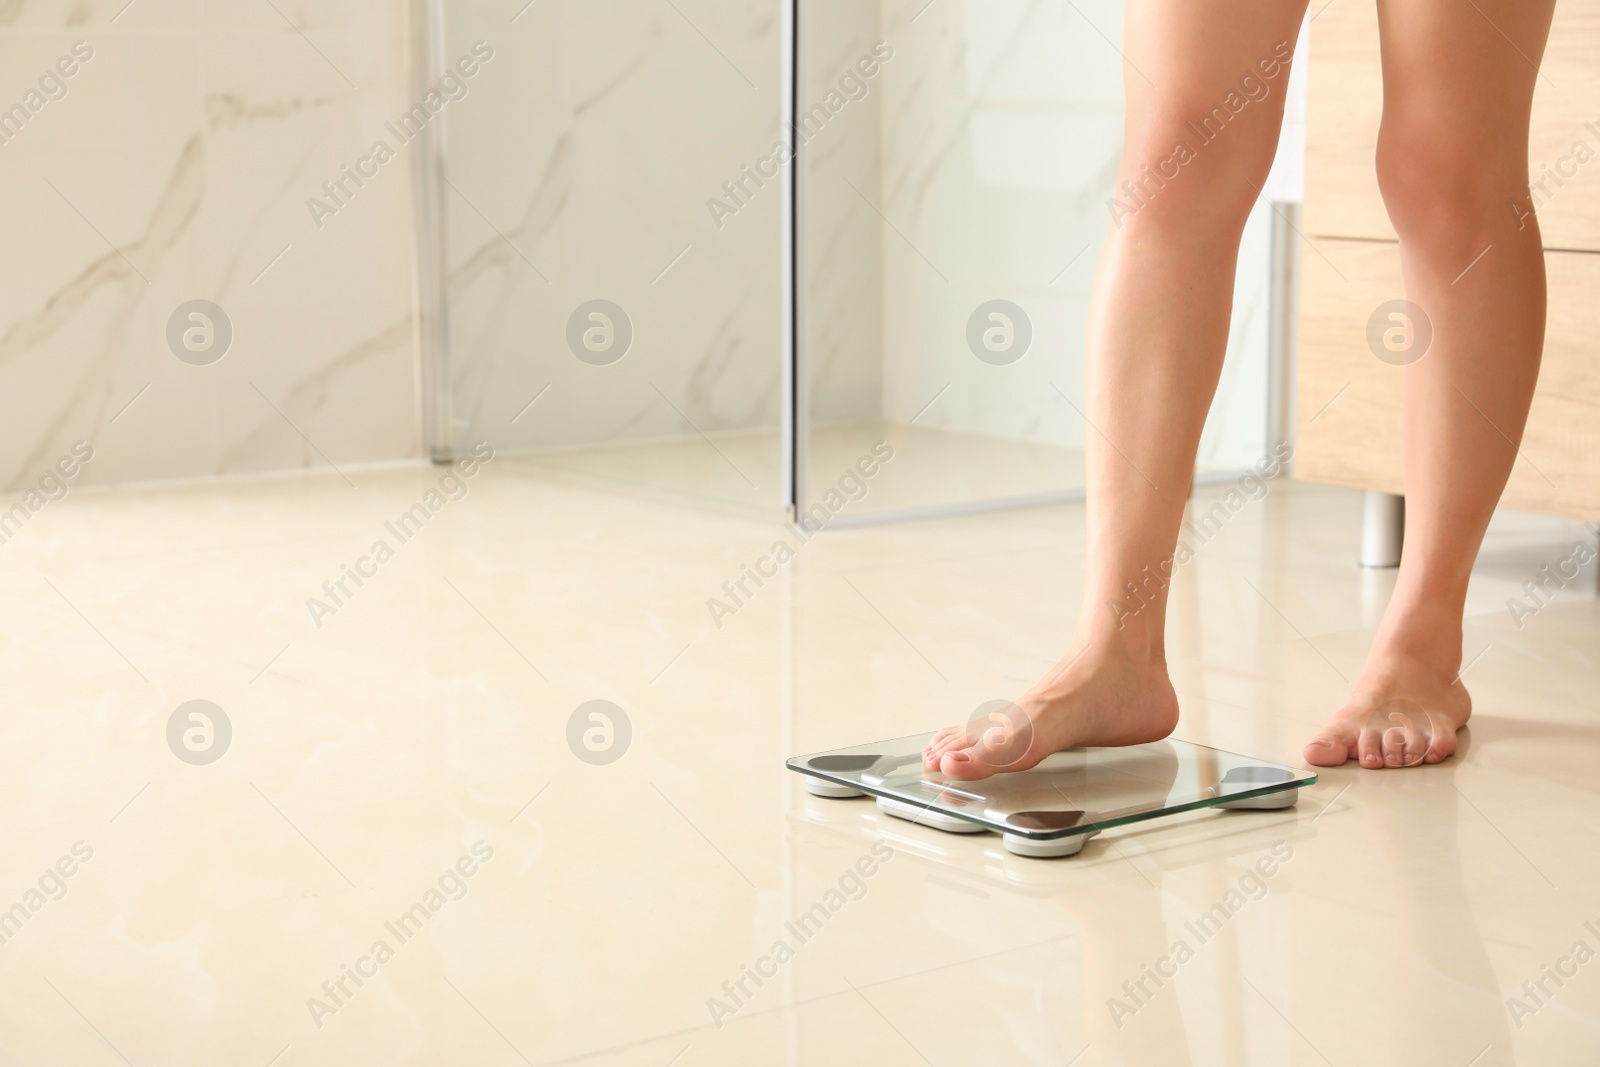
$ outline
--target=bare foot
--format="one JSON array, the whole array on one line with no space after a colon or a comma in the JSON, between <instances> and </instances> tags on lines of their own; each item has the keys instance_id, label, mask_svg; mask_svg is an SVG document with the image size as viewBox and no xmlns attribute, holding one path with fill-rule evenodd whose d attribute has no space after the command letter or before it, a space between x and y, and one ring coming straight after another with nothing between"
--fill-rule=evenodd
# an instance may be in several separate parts
<instances>
[{"instance_id":1,"label":"bare foot","mask_svg":"<svg viewBox=\"0 0 1600 1067\"><path fill-rule=\"evenodd\" d=\"M1354 758L1366 769L1398 768L1443 761L1457 750L1457 732L1466 725L1471 713L1471 699L1459 678L1459 653L1428 654L1402 648L1402 641L1381 638L1370 652L1364 672L1351 698L1303 750L1306 762L1319 766L1338 766ZM1460 648L1458 633L1452 647Z\"/></svg>"},{"instance_id":2,"label":"bare foot","mask_svg":"<svg viewBox=\"0 0 1600 1067\"><path fill-rule=\"evenodd\" d=\"M1000 772L1027 770L1051 754L1068 748L1125 746L1156 741L1170 735L1178 720L1178 702L1163 661L1139 657L1110 639L1070 653L1024 696L988 719L947 727L937 733L923 753L924 766L955 780L979 780Z\"/></svg>"}]
</instances>

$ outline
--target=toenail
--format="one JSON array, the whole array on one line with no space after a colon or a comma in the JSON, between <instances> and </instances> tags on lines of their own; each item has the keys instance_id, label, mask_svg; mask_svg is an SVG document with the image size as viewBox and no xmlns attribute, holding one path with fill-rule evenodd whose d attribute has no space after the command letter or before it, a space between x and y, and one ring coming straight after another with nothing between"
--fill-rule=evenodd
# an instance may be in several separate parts
<instances>
[{"instance_id":1,"label":"toenail","mask_svg":"<svg viewBox=\"0 0 1600 1067\"><path fill-rule=\"evenodd\" d=\"M955 751L946 754L949 758L956 762L966 762L971 758L969 753L962 751Z\"/></svg>"}]
</instances>

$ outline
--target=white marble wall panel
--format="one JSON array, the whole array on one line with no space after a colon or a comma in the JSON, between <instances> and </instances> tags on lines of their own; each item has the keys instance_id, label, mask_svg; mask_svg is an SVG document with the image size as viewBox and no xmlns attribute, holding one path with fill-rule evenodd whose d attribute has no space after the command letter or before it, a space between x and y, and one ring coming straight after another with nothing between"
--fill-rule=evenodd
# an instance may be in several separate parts
<instances>
[{"instance_id":1,"label":"white marble wall panel","mask_svg":"<svg viewBox=\"0 0 1600 1067\"><path fill-rule=\"evenodd\" d=\"M410 105L408 6L393 0L81 0L69 5L23 0L0 7L0 108L18 100L80 39L95 55L0 148L0 190L12 207L11 253L0 261L0 488L24 487L79 438L96 445L83 482L115 482L320 466L419 456L412 312L412 151L385 127ZM781 8L735 0L613 0L532 5L445 3L447 61L485 40L496 53L438 121L447 130L451 379L458 439L487 437L513 452L776 430L780 405L782 192L777 182L726 193L781 137ZM1055 389L1081 405L1083 319L1118 147L1119 59L1084 19L1117 39L1121 7L1101 0L1064 8L1044 0L813 2L807 83L816 97L880 37L895 57L810 145L812 194L807 206L813 413L818 419L910 418L949 385L918 424L1050 443L1081 444L1083 424ZM979 302L1003 295L1032 316L1033 351L1011 368L984 366L965 349L965 319ZM566 320L577 304L600 296L624 307L636 332L629 355L607 368L584 364L567 351ZM228 356L205 368L179 362L166 347L165 324L176 305L200 297L222 305L235 326ZM306 202L382 137L397 155L319 226ZM776 447L753 478L777 485ZM713 198L738 211L714 217Z\"/></svg>"},{"instance_id":2,"label":"white marble wall panel","mask_svg":"<svg viewBox=\"0 0 1600 1067\"><path fill-rule=\"evenodd\" d=\"M120 482L346 464L419 455L412 328L411 181L405 163L392 164L319 230L305 206L323 181L363 153L409 96L407 6L390 0L285 0L275 5L229 0L83 0L72 4L21 2L0 9L0 107L20 99L80 39L94 52L67 83L67 95L40 108L0 149L0 193L11 207L8 252L0 261L0 487L25 486L80 438L96 448L82 482ZM167 349L166 322L179 303L212 300L230 316L235 337L225 357L207 367L183 363Z\"/></svg>"},{"instance_id":3,"label":"white marble wall panel","mask_svg":"<svg viewBox=\"0 0 1600 1067\"><path fill-rule=\"evenodd\" d=\"M452 388L458 435L493 439L511 451L572 449L751 430L772 430L772 445L748 476L776 501L782 352L782 227L786 204L777 180L746 184L736 200L723 187L764 156L781 134L781 6L728 0L593 0L532 5L512 25L508 15L524 5L447 4L447 60L482 38L496 50L469 97L451 111L446 189ZM567 347L566 322L579 303L609 299L624 310L635 332L630 350L616 363L600 367L579 360ZM732 213L713 213L714 198Z\"/></svg>"},{"instance_id":4,"label":"white marble wall panel","mask_svg":"<svg viewBox=\"0 0 1600 1067\"><path fill-rule=\"evenodd\" d=\"M885 5L885 35L902 43L886 87L882 205L890 229L885 236L885 416L895 421L909 420L930 403L917 425L1063 445L1082 445L1083 423L1070 404L1082 405L1084 331L1089 289L1107 223L1104 201L1120 152L1120 58L1072 8L1039 0L1003 0L997 3L945 3L919 14L921 4L897 2ZM1016 302L1032 323L1032 343L1022 359L1003 367L981 362L967 346L967 321L979 305L994 298ZM1080 9L1117 37L1121 8L1088 3Z\"/></svg>"},{"instance_id":5,"label":"white marble wall panel","mask_svg":"<svg viewBox=\"0 0 1600 1067\"><path fill-rule=\"evenodd\" d=\"M830 92L838 93L840 80L854 73L863 87L859 100L839 93L839 111L813 131L808 124L803 160L808 182L802 219L805 230L805 317L807 374L810 388L810 417L817 422L877 419L882 414L883 275L882 247L886 230L876 212L882 181L882 132L884 89L899 53L880 63L872 50L882 38L881 4L874 0L808 0L806 30L806 68L802 111L827 104ZM865 59L874 76L864 79L857 64Z\"/></svg>"}]
</instances>

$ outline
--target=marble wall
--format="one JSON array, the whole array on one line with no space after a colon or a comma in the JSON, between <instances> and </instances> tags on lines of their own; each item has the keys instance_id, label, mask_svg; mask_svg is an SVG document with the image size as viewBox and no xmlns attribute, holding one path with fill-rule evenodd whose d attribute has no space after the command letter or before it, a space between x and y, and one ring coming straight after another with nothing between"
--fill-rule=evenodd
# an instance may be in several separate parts
<instances>
[{"instance_id":1,"label":"marble wall","mask_svg":"<svg viewBox=\"0 0 1600 1067\"><path fill-rule=\"evenodd\" d=\"M738 492L778 507L783 340L783 230L786 205L778 161L763 163L780 135L785 64L782 5L734 0L610 0L536 4L509 21L522 3L486 5L446 1L446 59L484 39L496 52L471 95L450 111L446 193L451 391L457 435L492 439L510 451L545 452L689 440L706 453L725 436L758 434L764 443L739 463ZM569 345L568 324L580 304L608 300L626 316L633 342L614 362L585 361ZM654 462L647 450L628 453L642 465Z\"/></svg>"},{"instance_id":2,"label":"marble wall","mask_svg":"<svg viewBox=\"0 0 1600 1067\"><path fill-rule=\"evenodd\" d=\"M96 453L78 481L103 483L339 465L419 456L412 315L412 191L408 163L390 162L318 225L306 203L385 135L383 124L409 106L407 6L394 0L79 0L73 3L18 0L0 7L0 108L20 104L0 126L0 193L9 206L6 253L0 262L0 486L27 486L80 438ZM177 359L166 337L173 310L194 299L218 304L232 326L232 342L220 360ZM77 41L77 54L92 53L61 78Z\"/></svg>"},{"instance_id":3,"label":"marble wall","mask_svg":"<svg viewBox=\"0 0 1600 1067\"><path fill-rule=\"evenodd\" d=\"M26 487L79 439L96 450L80 482L118 482L333 466L422 456L414 297L414 144L397 124L413 105L410 5L396 0L78 0L70 5L21 0L0 6L0 109L0 185L13 209L9 254L0 261L0 488ZM784 7L738 0L593 0L580 4L441 0L440 63L472 65L431 121L445 143L450 400L457 443L486 437L513 454L689 442L709 456L737 453L738 494L774 502L781 480L784 193L771 149L783 140ZM815 104L883 40L894 54L807 144L808 339L815 418L908 420L949 384L918 425L1072 446L1084 428L1055 389L1081 404L1083 313L1105 223L1104 195L1119 151L1119 58L1083 19L1117 38L1121 4L1100 0L1065 7L1042 0L810 0L805 91ZM1008 368L977 364L963 346L966 317L981 300L1015 299L1033 319L1035 354ZM626 356L604 365L574 357L567 333L575 308L599 298L620 306L634 335ZM178 357L167 335L176 309L198 299L219 305L233 329L227 353L213 362ZM1264 342L1264 226L1254 226L1241 267L1239 352ZM1232 357L1225 381L1235 426L1256 406L1254 371ZM1220 431L1208 435L1208 456L1231 454Z\"/></svg>"},{"instance_id":4,"label":"marble wall","mask_svg":"<svg viewBox=\"0 0 1600 1067\"><path fill-rule=\"evenodd\" d=\"M884 277L883 249L888 230L876 212L883 181L883 134L886 87L898 81L900 54L883 36L882 5L878 0L808 0L802 111L827 104L829 92L838 92L840 81L853 74L861 86L856 100L842 93L834 99L846 101L824 124L807 124L802 161L806 176L801 224L804 228L805 292L804 322L810 417L819 422L877 419L883 412ZM890 51L888 61L878 61L873 49L880 40ZM865 61L865 69L877 71L869 78L862 78L857 64Z\"/></svg>"},{"instance_id":5,"label":"marble wall","mask_svg":"<svg viewBox=\"0 0 1600 1067\"><path fill-rule=\"evenodd\" d=\"M940 5L917 17L919 4L896 1L884 9L888 32L905 42L886 89L885 162L884 211L901 233L885 241L885 347L886 413L894 420L908 420L949 386L918 423L926 426L1080 446L1084 424L1060 393L1082 407L1086 299L1106 227L1104 199L1121 152L1121 60L1072 7L1031 0ZM966 343L967 320L981 303L1001 298L1016 302L1032 324L1032 341L1026 356L1008 366L992 366L976 359ZM1120 34L1119 10L1106 18L1108 31ZM1097 15L1103 3L1081 8Z\"/></svg>"}]
</instances>

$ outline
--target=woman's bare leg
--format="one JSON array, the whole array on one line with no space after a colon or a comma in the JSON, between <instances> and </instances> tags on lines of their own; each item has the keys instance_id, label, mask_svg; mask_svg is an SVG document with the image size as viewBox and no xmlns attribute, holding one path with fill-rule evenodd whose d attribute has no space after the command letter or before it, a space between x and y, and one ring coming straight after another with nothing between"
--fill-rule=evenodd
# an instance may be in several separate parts
<instances>
[{"instance_id":1,"label":"woman's bare leg","mask_svg":"<svg viewBox=\"0 0 1600 1067\"><path fill-rule=\"evenodd\" d=\"M1378 0L1383 53L1385 106L1377 159L1381 189L1397 232L1407 297L1429 314L1435 333L1430 351L1404 370L1404 471L1407 518L1401 567L1391 599L1356 691L1304 751L1309 763L1333 766L1355 757L1368 769L1437 762L1453 753L1472 704L1458 677L1462 661L1462 620L1469 576L1486 528L1516 458L1540 363L1545 323L1545 273L1539 227L1513 208L1527 199L1528 128L1532 97L1555 0L1477 0L1465 9L1452 0ZM1390 709L1402 709L1430 729L1410 734L1386 720Z\"/></svg>"},{"instance_id":2,"label":"woman's bare leg","mask_svg":"<svg viewBox=\"0 0 1600 1067\"><path fill-rule=\"evenodd\" d=\"M1200 437L1225 354L1237 253L1244 225L1275 154L1292 52L1307 0L1145 0L1127 7L1125 41L1127 101L1124 155L1119 181L1121 204L1097 276L1088 337L1088 581L1075 647L1016 704L1010 724L959 725L942 730L925 754L926 763L957 779L982 778L1001 770L1020 770L1065 747L1135 744L1165 737L1176 725L1178 705L1167 675L1163 642L1167 589L1159 574L1174 552ZM1130 582L1144 591L1130 600Z\"/></svg>"}]
</instances>

